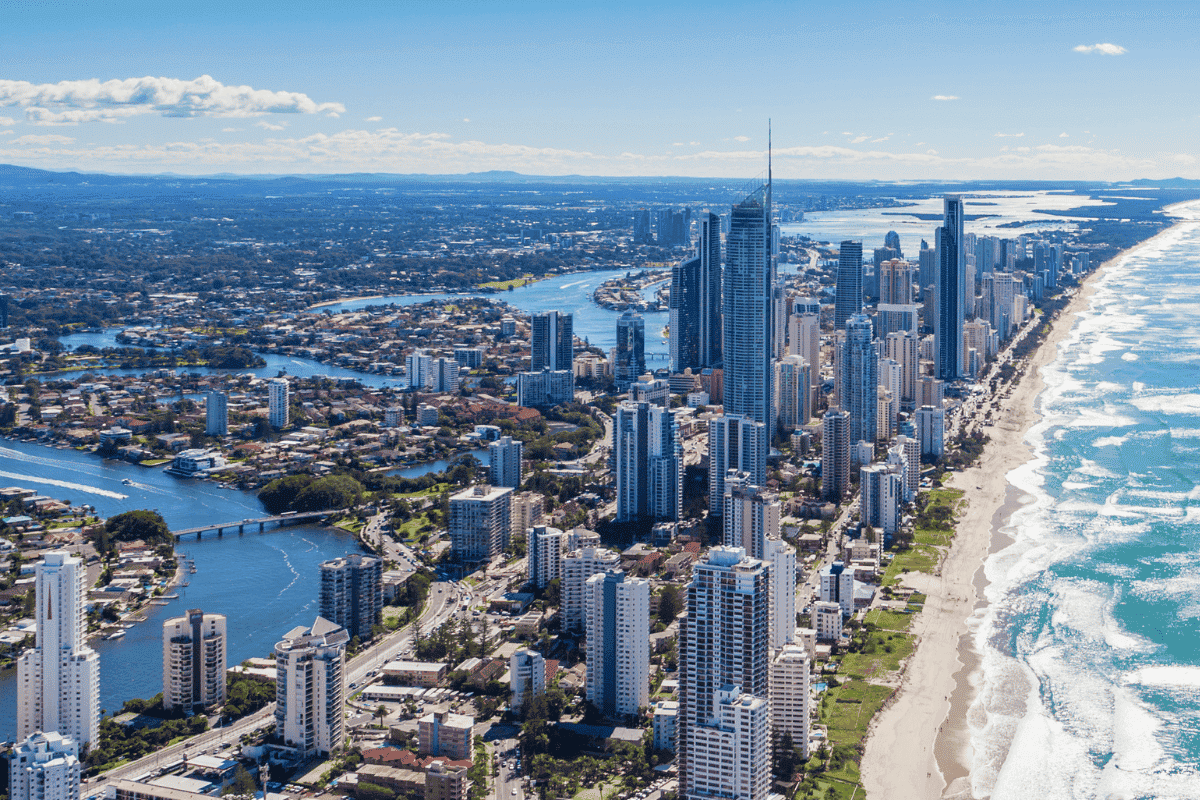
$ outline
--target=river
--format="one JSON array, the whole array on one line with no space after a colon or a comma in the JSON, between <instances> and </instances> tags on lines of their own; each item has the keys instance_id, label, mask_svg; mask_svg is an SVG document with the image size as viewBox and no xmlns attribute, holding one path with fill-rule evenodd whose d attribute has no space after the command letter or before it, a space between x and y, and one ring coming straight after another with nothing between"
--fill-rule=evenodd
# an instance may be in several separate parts
<instances>
[{"instance_id":1,"label":"river","mask_svg":"<svg viewBox=\"0 0 1200 800\"><path fill-rule=\"evenodd\" d=\"M123 639L92 643L101 655L101 707L111 712L132 697L149 697L161 691L161 622L194 607L228 616L228 661L231 666L251 656L267 656L283 633L298 625L311 623L317 613L318 563L359 549L354 538L333 528L304 525L258 533L215 535L180 542L177 552L194 560L197 569L188 586L177 587L178 599L163 607L149 607L147 622L135 625ZM262 516L263 511L254 494L220 488L209 482L174 478L159 470L99 458L92 454L29 443L0 440L0 484L32 487L52 497L94 505L102 517L142 507L159 511L173 530L199 524ZM0 674L0 738L11 740L15 734L15 670Z\"/></svg>"}]
</instances>

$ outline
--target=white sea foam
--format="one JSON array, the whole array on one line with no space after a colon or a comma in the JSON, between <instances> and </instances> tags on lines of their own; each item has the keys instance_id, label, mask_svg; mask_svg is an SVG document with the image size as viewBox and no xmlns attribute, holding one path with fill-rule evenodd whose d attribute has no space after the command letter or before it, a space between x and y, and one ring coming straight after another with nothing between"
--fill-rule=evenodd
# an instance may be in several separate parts
<instances>
[{"instance_id":1,"label":"white sea foam","mask_svg":"<svg viewBox=\"0 0 1200 800\"><path fill-rule=\"evenodd\" d=\"M1122 436L1101 437L1093 441L1093 447L1100 448L1100 447L1117 446L1124 444L1129 437L1127 434Z\"/></svg>"}]
</instances>

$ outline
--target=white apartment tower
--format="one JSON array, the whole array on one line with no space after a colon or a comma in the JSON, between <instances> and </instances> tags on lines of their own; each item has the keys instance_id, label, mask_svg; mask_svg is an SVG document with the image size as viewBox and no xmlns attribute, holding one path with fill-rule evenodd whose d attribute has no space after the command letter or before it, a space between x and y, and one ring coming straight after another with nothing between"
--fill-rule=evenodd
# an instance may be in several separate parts
<instances>
[{"instance_id":1,"label":"white apartment tower","mask_svg":"<svg viewBox=\"0 0 1200 800\"><path fill-rule=\"evenodd\" d=\"M286 379L278 378L270 381L268 385L268 422L273 428L280 429L287 427L289 423L290 408L289 385Z\"/></svg>"},{"instance_id":2,"label":"white apartment tower","mask_svg":"<svg viewBox=\"0 0 1200 800\"><path fill-rule=\"evenodd\" d=\"M375 626L382 624L383 604L383 560L375 556L357 553L323 562L319 565L320 581L320 616L346 629L350 636L364 642L373 637Z\"/></svg>"},{"instance_id":3,"label":"white apartment tower","mask_svg":"<svg viewBox=\"0 0 1200 800\"><path fill-rule=\"evenodd\" d=\"M459 561L471 562L485 560L499 554L508 543L511 521L511 499L513 492L511 488L480 485L467 488L450 497L450 511L449 532L452 554Z\"/></svg>"},{"instance_id":4,"label":"white apartment tower","mask_svg":"<svg viewBox=\"0 0 1200 800\"><path fill-rule=\"evenodd\" d=\"M800 356L788 355L776 362L776 405L779 429L790 432L808 423L811 417L811 400L812 396L809 364Z\"/></svg>"},{"instance_id":5,"label":"white apartment tower","mask_svg":"<svg viewBox=\"0 0 1200 800\"><path fill-rule=\"evenodd\" d=\"M80 800L80 766L77 756L77 746L73 740L56 732L45 733L39 732L30 735L12 749L9 764L9 797L13 800Z\"/></svg>"},{"instance_id":6,"label":"white apartment tower","mask_svg":"<svg viewBox=\"0 0 1200 800\"><path fill-rule=\"evenodd\" d=\"M166 710L199 711L224 703L226 695L226 617L219 614L206 614L200 609L187 610L185 616L168 619L163 624L163 705Z\"/></svg>"},{"instance_id":7,"label":"white apartment tower","mask_svg":"<svg viewBox=\"0 0 1200 800\"><path fill-rule=\"evenodd\" d=\"M810 719L810 663L806 647L796 644L787 644L779 650L772 661L770 668L770 687L771 723L774 734L790 733L794 746L800 747L805 758L809 757Z\"/></svg>"},{"instance_id":8,"label":"white apartment tower","mask_svg":"<svg viewBox=\"0 0 1200 800\"><path fill-rule=\"evenodd\" d=\"M772 536L766 540L764 558L770 565L771 604L770 635L772 652L776 652L793 641L796 624L796 550L790 543L777 536Z\"/></svg>"},{"instance_id":9,"label":"white apartment tower","mask_svg":"<svg viewBox=\"0 0 1200 800\"><path fill-rule=\"evenodd\" d=\"M620 557L618 553L608 549L589 545L563 555L562 563L561 606L563 630L574 631L582 630L585 625L585 590L588 579L597 574L619 569Z\"/></svg>"},{"instance_id":10,"label":"white apartment tower","mask_svg":"<svg viewBox=\"0 0 1200 800\"><path fill-rule=\"evenodd\" d=\"M206 400L206 435L222 437L228 435L228 402L227 395L223 392L214 390L208 392Z\"/></svg>"},{"instance_id":11,"label":"white apartment tower","mask_svg":"<svg viewBox=\"0 0 1200 800\"><path fill-rule=\"evenodd\" d=\"M618 521L645 520L677 520L682 510L682 494L684 463L677 419L674 411L646 402L622 402L616 411L613 428L613 451L615 456Z\"/></svg>"},{"instance_id":12,"label":"white apartment tower","mask_svg":"<svg viewBox=\"0 0 1200 800\"><path fill-rule=\"evenodd\" d=\"M647 580L628 578L622 571L595 574L586 581L585 591L587 654L587 699L606 716L612 718L636 716L641 708L649 707L649 641L650 587Z\"/></svg>"},{"instance_id":13,"label":"white apartment tower","mask_svg":"<svg viewBox=\"0 0 1200 800\"><path fill-rule=\"evenodd\" d=\"M36 636L35 646L19 656L17 667L17 739L24 739L35 732L58 733L81 746L97 741L99 729L99 655L86 644L85 602L88 586L85 561L64 551L48 552L35 570Z\"/></svg>"},{"instance_id":14,"label":"white apartment tower","mask_svg":"<svg viewBox=\"0 0 1200 800\"><path fill-rule=\"evenodd\" d=\"M275 645L277 706L275 711L276 731L288 746L295 748L299 755L328 754L342 745L345 739L344 718L345 688L344 664L345 648L351 637L345 629L321 617L317 617L310 629L300 626L290 631Z\"/></svg>"},{"instance_id":15,"label":"white apartment tower","mask_svg":"<svg viewBox=\"0 0 1200 800\"><path fill-rule=\"evenodd\" d=\"M744 549L720 546L710 549L706 559L696 564L687 590L686 615L680 618L679 649L680 711L678 725L678 762L682 795L688 797L765 798L769 780L768 685L770 609L769 565L746 556Z\"/></svg>"},{"instance_id":16,"label":"white apartment tower","mask_svg":"<svg viewBox=\"0 0 1200 800\"><path fill-rule=\"evenodd\" d=\"M536 651L527 648L523 648L514 652L510 659L510 688L512 693L510 704L513 711L519 712L527 699L545 692L546 669L544 657Z\"/></svg>"},{"instance_id":17,"label":"white apartment tower","mask_svg":"<svg viewBox=\"0 0 1200 800\"><path fill-rule=\"evenodd\" d=\"M515 489L520 487L523 477L522 472L523 442L514 439L510 436L504 436L488 445L489 459L489 483L494 486L507 487Z\"/></svg>"},{"instance_id":18,"label":"white apartment tower","mask_svg":"<svg viewBox=\"0 0 1200 800\"><path fill-rule=\"evenodd\" d=\"M716 516L723 513L724 482L729 470L748 472L754 485L763 486L766 480L765 466L767 450L769 444L766 425L743 415L726 414L711 420L709 424L708 448L709 458L709 507L711 515Z\"/></svg>"},{"instance_id":19,"label":"white apartment tower","mask_svg":"<svg viewBox=\"0 0 1200 800\"><path fill-rule=\"evenodd\" d=\"M680 770L680 780L683 796L688 800L719 799L726 800L767 800L771 786L771 768L770 704L767 698L743 693L740 686L727 684L718 688L714 696L714 716L708 725L687 728L687 740L679 739L686 749L687 771Z\"/></svg>"},{"instance_id":20,"label":"white apartment tower","mask_svg":"<svg viewBox=\"0 0 1200 800\"><path fill-rule=\"evenodd\" d=\"M562 556L565 549L566 535L562 530L547 526L534 526L526 530L527 573L530 584L539 589L545 588L551 581L561 578Z\"/></svg>"},{"instance_id":21,"label":"white apartment tower","mask_svg":"<svg viewBox=\"0 0 1200 800\"><path fill-rule=\"evenodd\" d=\"M765 543L770 536L778 537L780 529L781 506L776 496L762 491L760 487L753 484L749 473L730 470L725 478L725 493L723 503L723 531L722 542L725 546L742 548L751 558L766 559Z\"/></svg>"}]
</instances>

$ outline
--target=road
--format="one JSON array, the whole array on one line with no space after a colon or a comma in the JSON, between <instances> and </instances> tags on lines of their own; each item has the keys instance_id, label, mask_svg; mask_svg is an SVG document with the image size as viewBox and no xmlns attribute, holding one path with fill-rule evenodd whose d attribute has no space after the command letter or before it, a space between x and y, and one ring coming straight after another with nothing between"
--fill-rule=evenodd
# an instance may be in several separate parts
<instances>
[{"instance_id":1,"label":"road","mask_svg":"<svg viewBox=\"0 0 1200 800\"><path fill-rule=\"evenodd\" d=\"M274 723L275 704L274 703L228 726L213 729L86 781L81 788L81 796L88 797L103 794L110 783L117 779L133 780L165 768L184 759L187 754L195 755L221 748L228 744L238 742L241 736L260 730ZM406 652L411 645L413 625L387 636L349 661L345 669L347 687L351 684L361 682L369 673L400 653ZM456 583L440 582L432 585L426 607L417 622L426 630L438 626L462 609L462 598L470 594Z\"/></svg>"}]
</instances>

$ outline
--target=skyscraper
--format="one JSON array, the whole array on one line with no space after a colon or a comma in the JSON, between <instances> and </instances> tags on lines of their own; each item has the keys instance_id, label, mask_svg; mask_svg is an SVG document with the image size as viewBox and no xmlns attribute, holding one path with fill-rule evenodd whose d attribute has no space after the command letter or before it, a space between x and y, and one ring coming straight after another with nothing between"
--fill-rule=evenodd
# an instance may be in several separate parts
<instances>
[{"instance_id":1,"label":"skyscraper","mask_svg":"<svg viewBox=\"0 0 1200 800\"><path fill-rule=\"evenodd\" d=\"M820 331L820 317L819 312L815 313L806 312L799 314L792 314L789 333L789 353L803 358L808 363L810 386L808 405L811 414L821 383L821 373L822 357Z\"/></svg>"},{"instance_id":2,"label":"skyscraper","mask_svg":"<svg viewBox=\"0 0 1200 800\"><path fill-rule=\"evenodd\" d=\"M709 424L708 448L709 456L709 513L713 516L723 515L723 499L725 492L725 479L729 470L749 473L752 484L759 486L765 485L766 477L765 465L768 442L765 425L741 415L725 415L712 419Z\"/></svg>"},{"instance_id":3,"label":"skyscraper","mask_svg":"<svg viewBox=\"0 0 1200 800\"><path fill-rule=\"evenodd\" d=\"M277 673L276 684L276 733L302 757L330 753L341 746L345 739L344 717L345 689L344 662L346 645L351 638L346 629L318 616L311 627L298 626L287 633L274 649Z\"/></svg>"},{"instance_id":4,"label":"skyscraper","mask_svg":"<svg viewBox=\"0 0 1200 800\"><path fill-rule=\"evenodd\" d=\"M935 362L936 376L943 380L952 381L964 376L962 337L965 297L967 292L965 255L963 249L964 206L960 196L946 196L944 200L944 225L938 229L937 248L937 293L935 331Z\"/></svg>"},{"instance_id":5,"label":"skyscraper","mask_svg":"<svg viewBox=\"0 0 1200 800\"><path fill-rule=\"evenodd\" d=\"M373 627L382 623L382 584L383 562L378 557L356 553L322 562L319 566L320 576L320 616L346 629L351 637L364 641L373 637Z\"/></svg>"},{"instance_id":6,"label":"skyscraper","mask_svg":"<svg viewBox=\"0 0 1200 800\"><path fill-rule=\"evenodd\" d=\"M899 234L894 231L889 231L885 236L885 247L892 248L899 254L897 257L902 258Z\"/></svg>"},{"instance_id":7,"label":"skyscraper","mask_svg":"<svg viewBox=\"0 0 1200 800\"><path fill-rule=\"evenodd\" d=\"M613 425L613 449L616 469L617 517L619 521L644 520L677 520L682 509L682 479L684 467L681 440L675 413L669 409L646 402L623 402L618 406Z\"/></svg>"},{"instance_id":8,"label":"skyscraper","mask_svg":"<svg viewBox=\"0 0 1200 800\"><path fill-rule=\"evenodd\" d=\"M900 526L900 509L903 504L905 487L902 474L884 464L872 464L860 468L860 517L863 523L892 536L897 533Z\"/></svg>"},{"instance_id":9,"label":"skyscraper","mask_svg":"<svg viewBox=\"0 0 1200 800\"><path fill-rule=\"evenodd\" d=\"M586 582L585 591L587 655L587 699L607 717L632 717L649 704L649 644L650 586L648 581L627 577L622 571L592 575Z\"/></svg>"},{"instance_id":10,"label":"skyscraper","mask_svg":"<svg viewBox=\"0 0 1200 800\"><path fill-rule=\"evenodd\" d=\"M851 447L862 441L874 443L877 431L876 416L877 410L878 354L870 318L863 314L856 314L848 320L845 327L846 339L842 354L842 362L838 377L840 383L839 397L842 408L849 413L848 437Z\"/></svg>"},{"instance_id":11,"label":"skyscraper","mask_svg":"<svg viewBox=\"0 0 1200 800\"><path fill-rule=\"evenodd\" d=\"M701 260L698 255L673 264L669 301L669 368L671 373L678 374L689 368L696 370L700 369L700 297L700 272Z\"/></svg>"},{"instance_id":12,"label":"skyscraper","mask_svg":"<svg viewBox=\"0 0 1200 800\"><path fill-rule=\"evenodd\" d=\"M270 381L268 385L268 421L271 426L277 429L287 428L290 420L290 394L288 380L281 378L277 378Z\"/></svg>"},{"instance_id":13,"label":"skyscraper","mask_svg":"<svg viewBox=\"0 0 1200 800\"><path fill-rule=\"evenodd\" d=\"M823 498L839 503L850 487L850 458L849 415L841 409L831 408L826 413L822 421L821 494Z\"/></svg>"},{"instance_id":14,"label":"skyscraper","mask_svg":"<svg viewBox=\"0 0 1200 800\"><path fill-rule=\"evenodd\" d=\"M714 368L721 365L723 349L722 296L721 220L719 216L710 212L701 212L699 219L699 234L697 246L697 256L700 260L697 284L699 288L698 311L698 351L701 368Z\"/></svg>"},{"instance_id":15,"label":"skyscraper","mask_svg":"<svg viewBox=\"0 0 1200 800\"><path fill-rule=\"evenodd\" d=\"M553 580L561 578L562 558L565 548L566 534L560 529L539 524L526 530L527 577L532 586L539 589L545 589Z\"/></svg>"},{"instance_id":16,"label":"skyscraper","mask_svg":"<svg viewBox=\"0 0 1200 800\"><path fill-rule=\"evenodd\" d=\"M583 629L585 622L585 593L586 581L594 575L619 568L620 564L620 555L614 551L589 544L565 554L562 559L561 609L563 630L573 631Z\"/></svg>"},{"instance_id":17,"label":"skyscraper","mask_svg":"<svg viewBox=\"0 0 1200 800\"><path fill-rule=\"evenodd\" d=\"M776 364L776 379L778 423L779 429L789 432L808 423L811 415L811 392L810 366L801 356L789 355L780 359Z\"/></svg>"},{"instance_id":18,"label":"skyscraper","mask_svg":"<svg viewBox=\"0 0 1200 800\"><path fill-rule=\"evenodd\" d=\"M809 757L810 713L810 665L806 649L802 645L788 644L779 650L772 661L770 668L770 698L772 727L777 736L785 732L790 734L794 746L801 748L803 757Z\"/></svg>"},{"instance_id":19,"label":"skyscraper","mask_svg":"<svg viewBox=\"0 0 1200 800\"><path fill-rule=\"evenodd\" d=\"M226 436L228 432L228 421L227 396L224 392L213 390L208 392L206 400L206 435L213 436Z\"/></svg>"},{"instance_id":20,"label":"skyscraper","mask_svg":"<svg viewBox=\"0 0 1200 800\"><path fill-rule=\"evenodd\" d=\"M420 348L406 355L406 377L409 388L416 391L426 390L432 385L432 358Z\"/></svg>"},{"instance_id":21,"label":"skyscraper","mask_svg":"<svg viewBox=\"0 0 1200 800\"><path fill-rule=\"evenodd\" d=\"M621 387L626 387L637 379L645 372L646 366L644 351L645 345L645 325L643 317L635 312L627 310L621 314L616 323L616 346L614 351L613 368L614 381Z\"/></svg>"},{"instance_id":22,"label":"skyscraper","mask_svg":"<svg viewBox=\"0 0 1200 800\"><path fill-rule=\"evenodd\" d=\"M726 414L740 414L765 425L768 445L771 440L774 424L772 409L773 399L774 319L775 261L771 249L771 186L769 181L732 209L724 272L723 403ZM759 455L764 461L764 469L767 452L765 448Z\"/></svg>"},{"instance_id":23,"label":"skyscraper","mask_svg":"<svg viewBox=\"0 0 1200 800\"><path fill-rule=\"evenodd\" d=\"M539 372L544 369L555 371L573 371L573 315L556 310L533 315L531 325L532 330L531 353L531 372Z\"/></svg>"},{"instance_id":24,"label":"skyscraper","mask_svg":"<svg viewBox=\"0 0 1200 800\"><path fill-rule=\"evenodd\" d=\"M511 500L513 492L511 488L480 485L467 488L450 497L450 518L448 528L452 554L459 562L475 562L489 559L499 554L508 543L511 521Z\"/></svg>"},{"instance_id":25,"label":"skyscraper","mask_svg":"<svg viewBox=\"0 0 1200 800\"><path fill-rule=\"evenodd\" d=\"M205 614L201 609L190 609L185 616L168 619L163 623L163 708L169 711L197 712L222 704L226 697L226 617L219 614Z\"/></svg>"},{"instance_id":26,"label":"skyscraper","mask_svg":"<svg viewBox=\"0 0 1200 800\"><path fill-rule=\"evenodd\" d=\"M653 240L651 226L651 215L649 209L641 208L634 211L633 228L633 243L636 245L653 244Z\"/></svg>"},{"instance_id":27,"label":"skyscraper","mask_svg":"<svg viewBox=\"0 0 1200 800\"><path fill-rule=\"evenodd\" d=\"M87 645L85 607L88 585L86 563L65 551L47 552L34 571L36 636L35 645L20 656L17 663L17 739L23 739L36 732L58 733L83 747L98 741L100 709L99 704L99 655Z\"/></svg>"},{"instance_id":28,"label":"skyscraper","mask_svg":"<svg viewBox=\"0 0 1200 800\"><path fill-rule=\"evenodd\" d=\"M770 612L770 645L773 653L793 641L796 625L796 550L790 543L784 540L776 533L768 537L764 543L764 559L770 566L771 607Z\"/></svg>"},{"instance_id":29,"label":"skyscraper","mask_svg":"<svg viewBox=\"0 0 1200 800\"><path fill-rule=\"evenodd\" d=\"M514 488L519 488L523 480L522 468L523 450L523 441L513 439L511 436L505 436L489 444L488 448L489 456L489 483L494 486Z\"/></svg>"},{"instance_id":30,"label":"skyscraper","mask_svg":"<svg viewBox=\"0 0 1200 800\"><path fill-rule=\"evenodd\" d=\"M725 481L722 544L727 547L741 548L752 558L766 560L766 541L771 537L780 535L781 506L776 496L765 492L762 488L752 482L749 473L730 470Z\"/></svg>"},{"instance_id":31,"label":"skyscraper","mask_svg":"<svg viewBox=\"0 0 1200 800\"><path fill-rule=\"evenodd\" d=\"M546 669L544 657L536 651L525 647L514 652L510 658L510 684L511 694L510 705L513 711L520 712L526 701L532 697L545 693Z\"/></svg>"},{"instance_id":32,"label":"skyscraper","mask_svg":"<svg viewBox=\"0 0 1200 800\"><path fill-rule=\"evenodd\" d=\"M839 250L839 260L836 281L836 291L834 324L835 330L842 330L851 316L862 312L863 304L863 280L862 243L858 241L842 241Z\"/></svg>"},{"instance_id":33,"label":"skyscraper","mask_svg":"<svg viewBox=\"0 0 1200 800\"><path fill-rule=\"evenodd\" d=\"M688 798L713 796L757 800L765 798L769 783L768 685L770 597L769 568L764 562L747 557L743 549L720 546L710 549L706 559L696 564L687 591L687 614L680 618L679 653L680 705L677 740L681 795Z\"/></svg>"}]
</instances>

